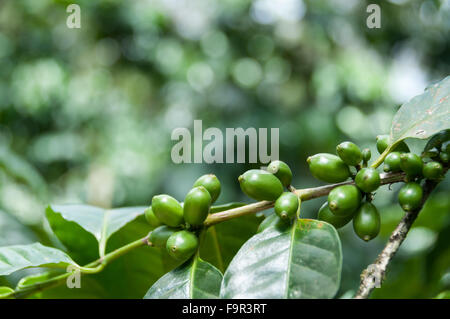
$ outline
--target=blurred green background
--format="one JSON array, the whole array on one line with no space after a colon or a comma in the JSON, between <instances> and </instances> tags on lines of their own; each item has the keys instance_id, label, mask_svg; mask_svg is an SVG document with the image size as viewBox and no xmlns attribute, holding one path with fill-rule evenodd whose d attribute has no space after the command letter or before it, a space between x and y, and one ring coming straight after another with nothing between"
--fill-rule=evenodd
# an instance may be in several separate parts
<instances>
[{"instance_id":1,"label":"blurred green background","mask_svg":"<svg viewBox=\"0 0 450 319\"><path fill-rule=\"evenodd\" d=\"M154 193L169 193L181 201L197 176L211 172L218 176L224 186L218 204L230 201L249 201L240 191L237 178L244 170L260 165L236 164L173 164L170 155L172 146L171 133L176 126L192 129L194 119L203 119L203 127L234 128L280 128L280 158L292 167L296 188L320 185L307 170L306 157L317 152L333 152L340 141L349 140L372 150L373 157L379 155L374 147L375 136L389 131L391 120L400 105L423 91L428 84L450 74L450 1L422 1L394 0L381 2L381 29L367 29L366 24L368 2L353 0L320 1L288 0L196 0L100 1L2 0L0 8L0 246L33 242L56 243L44 220L44 209L50 203L85 203L106 207L148 205ZM378 298L402 298L433 297L450 286L450 184L448 176L430 200L394 261L384 286L372 295ZM382 236L369 243L364 243L354 235L351 224L340 231L344 250L344 266L340 296L349 297L357 287L361 270L373 261L403 213L396 202L396 186L390 192L386 186L377 192L376 201L382 214ZM72 2L81 6L81 29L68 29L66 8ZM324 198L303 204L303 216L314 217ZM422 141L407 141L412 149L421 150ZM18 278L11 276L0 281L16 282Z\"/></svg>"}]
</instances>

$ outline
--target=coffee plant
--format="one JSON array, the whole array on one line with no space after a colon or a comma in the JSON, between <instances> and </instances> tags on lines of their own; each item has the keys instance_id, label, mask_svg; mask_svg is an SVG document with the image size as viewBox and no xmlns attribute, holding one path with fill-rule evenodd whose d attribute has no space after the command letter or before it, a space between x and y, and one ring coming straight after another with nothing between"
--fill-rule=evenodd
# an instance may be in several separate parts
<instances>
[{"instance_id":1,"label":"coffee plant","mask_svg":"<svg viewBox=\"0 0 450 319\"><path fill-rule=\"evenodd\" d=\"M144 298L333 298L339 289L343 259L340 239L336 230L352 222L355 235L367 242L378 236L381 223L379 209L372 203L377 191L383 184L404 183L398 194L398 202L405 214L376 261L361 274L361 282L355 298L368 298L376 283L384 279L387 268L431 192L447 173L450 153L450 76L428 87L425 92L401 106L394 118L389 135L381 135L373 140L380 155L372 161L370 150L361 148L348 140L336 146L336 154L321 153L310 156L307 161L311 174L319 180L332 184L313 188L297 189L291 184L293 172L284 161L274 161L265 169L254 169L244 172L238 179L242 192L258 202L249 204L235 203L214 205L221 192L221 182L212 174L202 176L196 180L182 202L167 194L156 195L152 198L150 207L131 207L108 210L86 205L49 205L46 211L46 219L65 250L39 244L0 247L0 277L26 268L43 267L45 271L22 278L15 289L0 287L0 298L49 297L78 274L83 276L81 280L84 294L117 285L123 289L146 290ZM302 203L311 199L328 196L317 213L317 219L302 219ZM430 139L420 154L412 153L404 140L411 138ZM250 226L249 219L255 220L260 211L267 211L257 230ZM139 270L131 274L125 270L129 264L139 264ZM103 279L110 284L101 286L97 283ZM89 280L94 274L98 280ZM107 272L114 267L116 272Z\"/></svg>"}]
</instances>

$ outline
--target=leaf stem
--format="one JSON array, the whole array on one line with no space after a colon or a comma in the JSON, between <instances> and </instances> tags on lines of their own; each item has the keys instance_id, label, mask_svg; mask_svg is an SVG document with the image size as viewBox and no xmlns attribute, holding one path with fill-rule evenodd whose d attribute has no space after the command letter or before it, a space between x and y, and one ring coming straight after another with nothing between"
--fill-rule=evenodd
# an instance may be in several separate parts
<instances>
[{"instance_id":1,"label":"leaf stem","mask_svg":"<svg viewBox=\"0 0 450 319\"><path fill-rule=\"evenodd\" d=\"M117 249L107 254L103 257L95 261L90 263L83 267L78 267L78 270L83 274L93 274L97 273L101 271L110 263L114 260L127 253L139 247L143 246L148 245L148 235L146 237L139 239ZM73 272L68 272L61 275L52 278L45 281L36 283L28 286L23 287L11 293L4 297L24 298L28 296L32 295L36 293L59 285L64 283L67 279Z\"/></svg>"}]
</instances>

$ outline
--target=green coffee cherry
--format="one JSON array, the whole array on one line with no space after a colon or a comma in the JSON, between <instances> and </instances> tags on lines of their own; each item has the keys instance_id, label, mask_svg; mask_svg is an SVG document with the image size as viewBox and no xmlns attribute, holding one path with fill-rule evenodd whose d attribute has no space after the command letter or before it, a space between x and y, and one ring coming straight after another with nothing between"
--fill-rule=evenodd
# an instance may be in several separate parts
<instances>
[{"instance_id":1,"label":"green coffee cherry","mask_svg":"<svg viewBox=\"0 0 450 319\"><path fill-rule=\"evenodd\" d=\"M369 241L374 238L379 234L380 228L380 216L378 210L372 203L366 202L361 205L353 219L353 225L355 233L364 241Z\"/></svg>"},{"instance_id":2,"label":"green coffee cherry","mask_svg":"<svg viewBox=\"0 0 450 319\"><path fill-rule=\"evenodd\" d=\"M167 241L166 247L169 255L178 260L185 260L192 256L196 251L198 247L198 240L196 235L191 232L183 230L176 232L169 237Z\"/></svg>"},{"instance_id":3,"label":"green coffee cherry","mask_svg":"<svg viewBox=\"0 0 450 319\"><path fill-rule=\"evenodd\" d=\"M390 152L386 157L384 161L384 171L387 172L398 172L401 170L400 165L400 157L401 153L397 152Z\"/></svg>"},{"instance_id":4,"label":"green coffee cherry","mask_svg":"<svg viewBox=\"0 0 450 319\"><path fill-rule=\"evenodd\" d=\"M362 160L363 158L362 153L359 147L355 144L347 141L348 142L343 142L339 144L336 148L336 151L339 156L347 165L354 166L358 165Z\"/></svg>"},{"instance_id":5,"label":"green coffee cherry","mask_svg":"<svg viewBox=\"0 0 450 319\"><path fill-rule=\"evenodd\" d=\"M446 153L442 152L440 152L439 157L441 161L441 162L446 164L449 163L450 157L450 155Z\"/></svg>"},{"instance_id":6,"label":"green coffee cherry","mask_svg":"<svg viewBox=\"0 0 450 319\"><path fill-rule=\"evenodd\" d=\"M337 216L331 212L331 211L328 206L328 202L325 202L321 207L319 210L318 215L318 219L322 221L324 221L331 224L337 229L338 229L344 226L353 219L353 214L348 215L343 217Z\"/></svg>"},{"instance_id":7,"label":"green coffee cherry","mask_svg":"<svg viewBox=\"0 0 450 319\"><path fill-rule=\"evenodd\" d=\"M289 225L290 224L285 222L287 221L281 219L276 213L274 213L268 216L262 221L257 230L257 233L259 233L272 226L277 227L285 227Z\"/></svg>"},{"instance_id":8,"label":"green coffee cherry","mask_svg":"<svg viewBox=\"0 0 450 319\"><path fill-rule=\"evenodd\" d=\"M285 192L276 200L275 204L274 209L276 213L281 219L285 220L289 220L296 216L296 213L298 209L299 203L298 197L294 194L290 192Z\"/></svg>"},{"instance_id":9,"label":"green coffee cherry","mask_svg":"<svg viewBox=\"0 0 450 319\"><path fill-rule=\"evenodd\" d=\"M275 175L281 182L283 186L287 187L291 184L292 180L292 172L288 165L282 161L276 160L277 161L272 161L267 168L267 171Z\"/></svg>"},{"instance_id":10,"label":"green coffee cherry","mask_svg":"<svg viewBox=\"0 0 450 319\"><path fill-rule=\"evenodd\" d=\"M215 202L219 196L221 191L221 186L220 182L217 177L213 174L206 174L197 179L193 186L194 187L202 186L205 187L210 194L211 198L211 204Z\"/></svg>"},{"instance_id":11,"label":"green coffee cherry","mask_svg":"<svg viewBox=\"0 0 450 319\"><path fill-rule=\"evenodd\" d=\"M357 174L355 178L355 183L363 192L368 193L375 191L380 185L381 181L380 176L377 170L373 168L362 168Z\"/></svg>"},{"instance_id":12,"label":"green coffee cherry","mask_svg":"<svg viewBox=\"0 0 450 319\"><path fill-rule=\"evenodd\" d=\"M409 182L403 186L399 192L398 197L399 203L404 211L411 211L420 207L423 195L423 191L421 187L418 183L413 182Z\"/></svg>"},{"instance_id":13,"label":"green coffee cherry","mask_svg":"<svg viewBox=\"0 0 450 319\"><path fill-rule=\"evenodd\" d=\"M442 178L443 176L443 167L441 163L433 161L434 162L429 162L425 164L424 164L422 172L424 177L431 180L438 180Z\"/></svg>"},{"instance_id":14,"label":"green coffee cherry","mask_svg":"<svg viewBox=\"0 0 450 319\"><path fill-rule=\"evenodd\" d=\"M275 201L283 192L283 187L279 179L274 175L266 171L262 170L253 169L248 171L243 174L238 178L242 191L249 197L259 201L265 200L270 201Z\"/></svg>"},{"instance_id":15,"label":"green coffee cherry","mask_svg":"<svg viewBox=\"0 0 450 319\"><path fill-rule=\"evenodd\" d=\"M152 198L152 209L154 213L158 220L167 225L173 227L177 227L183 223L183 209L179 202L174 198L168 195L157 195Z\"/></svg>"},{"instance_id":16,"label":"green coffee cherry","mask_svg":"<svg viewBox=\"0 0 450 319\"><path fill-rule=\"evenodd\" d=\"M154 229L159 226L162 225L161 221L156 217L151 207L149 207L145 210L144 214L145 218L153 230Z\"/></svg>"},{"instance_id":17,"label":"green coffee cherry","mask_svg":"<svg viewBox=\"0 0 450 319\"><path fill-rule=\"evenodd\" d=\"M165 225L158 227L151 232L149 238L150 243L155 247L166 247L166 243L169 237L174 233L178 231L178 229L169 227Z\"/></svg>"},{"instance_id":18,"label":"green coffee cherry","mask_svg":"<svg viewBox=\"0 0 450 319\"><path fill-rule=\"evenodd\" d=\"M413 153L402 153L400 156L400 167L408 176L413 177L421 175L422 171L423 165L422 159L417 155Z\"/></svg>"},{"instance_id":19,"label":"green coffee cherry","mask_svg":"<svg viewBox=\"0 0 450 319\"><path fill-rule=\"evenodd\" d=\"M334 215L341 217L347 216L353 214L358 208L361 202L361 194L357 187L353 185L343 185L335 188L329 193L328 198L328 204L329 208Z\"/></svg>"},{"instance_id":20,"label":"green coffee cherry","mask_svg":"<svg viewBox=\"0 0 450 319\"><path fill-rule=\"evenodd\" d=\"M183 208L183 214L185 222L186 222L193 226L198 226L202 225L204 221L208 216L211 204L211 196L205 187L199 186L195 187L189 191L185 198Z\"/></svg>"},{"instance_id":21,"label":"green coffee cherry","mask_svg":"<svg viewBox=\"0 0 450 319\"><path fill-rule=\"evenodd\" d=\"M362 154L363 162L367 164L368 162L371 158L371 150L368 148L366 148L362 150Z\"/></svg>"},{"instance_id":22,"label":"green coffee cherry","mask_svg":"<svg viewBox=\"0 0 450 319\"><path fill-rule=\"evenodd\" d=\"M308 157L307 162L309 164L309 168L313 176L320 180L331 183L336 183L345 181L350 175L350 171L349 168L339 157L332 154L324 153L321 153Z\"/></svg>"},{"instance_id":23,"label":"green coffee cherry","mask_svg":"<svg viewBox=\"0 0 450 319\"><path fill-rule=\"evenodd\" d=\"M384 152L385 150L389 145L390 139L389 135L379 135L376 137L377 143L377 149L380 154ZM406 143L402 141L391 151L404 152L409 152L409 148L406 144Z\"/></svg>"}]
</instances>

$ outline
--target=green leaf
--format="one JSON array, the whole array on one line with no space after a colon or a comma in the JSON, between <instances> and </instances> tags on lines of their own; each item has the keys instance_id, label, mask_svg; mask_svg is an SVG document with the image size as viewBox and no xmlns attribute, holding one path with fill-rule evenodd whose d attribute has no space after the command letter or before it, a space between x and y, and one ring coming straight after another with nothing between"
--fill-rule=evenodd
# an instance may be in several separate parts
<instances>
[{"instance_id":1,"label":"green leaf","mask_svg":"<svg viewBox=\"0 0 450 319\"><path fill-rule=\"evenodd\" d=\"M200 257L211 263L222 271L225 271L232 259L246 241L254 235L262 219L261 217L257 217L254 215L249 215L238 218L229 220L218 224L214 226L209 227L201 244L200 249Z\"/></svg>"},{"instance_id":2,"label":"green leaf","mask_svg":"<svg viewBox=\"0 0 450 319\"><path fill-rule=\"evenodd\" d=\"M340 240L334 227L325 222L307 219L299 219L291 226L272 226L252 237L238 252L225 273L221 288L221 297L226 298L331 298L337 293L340 283L342 263L342 252Z\"/></svg>"},{"instance_id":3,"label":"green leaf","mask_svg":"<svg viewBox=\"0 0 450 319\"><path fill-rule=\"evenodd\" d=\"M29 244L38 241L37 236L27 227L20 223L16 218L1 210L0 211L0 246L6 246L18 244Z\"/></svg>"},{"instance_id":4,"label":"green leaf","mask_svg":"<svg viewBox=\"0 0 450 319\"><path fill-rule=\"evenodd\" d=\"M425 139L443 130L450 128L450 76L447 76L445 79L428 87L423 94L416 96L406 103L402 105L394 117L391 128L390 137L391 143L393 144L407 138L414 138Z\"/></svg>"},{"instance_id":5,"label":"green leaf","mask_svg":"<svg viewBox=\"0 0 450 319\"><path fill-rule=\"evenodd\" d=\"M3 287L0 287L0 299L7 298L8 295L11 295L9 294L15 291L9 287L5 286L1 286Z\"/></svg>"},{"instance_id":6,"label":"green leaf","mask_svg":"<svg viewBox=\"0 0 450 319\"><path fill-rule=\"evenodd\" d=\"M34 274L21 278L18 283L16 287L16 289L22 289L28 286L29 286L46 281L62 273L59 272L47 271L42 273Z\"/></svg>"},{"instance_id":7,"label":"green leaf","mask_svg":"<svg viewBox=\"0 0 450 319\"><path fill-rule=\"evenodd\" d=\"M142 298L151 286L166 273L182 264L169 256L165 248L160 248L144 246L132 251L114 261L110 264L101 272L88 277L96 278L97 282L108 292L106 298ZM107 252L112 251L147 235L150 227L143 216L139 217L126 225L111 236L107 246Z\"/></svg>"},{"instance_id":8,"label":"green leaf","mask_svg":"<svg viewBox=\"0 0 450 319\"><path fill-rule=\"evenodd\" d=\"M220 271L209 263L204 261L197 257L195 257L184 264L168 273L158 280L148 291L144 298L145 299L209 299L218 298L220 293L220 287L222 280L222 275Z\"/></svg>"},{"instance_id":9,"label":"green leaf","mask_svg":"<svg viewBox=\"0 0 450 319\"><path fill-rule=\"evenodd\" d=\"M46 267L65 268L69 265L77 265L67 254L57 249L44 246L38 243L27 245L20 245L0 247L0 276L7 275L19 270L32 267Z\"/></svg>"},{"instance_id":10,"label":"green leaf","mask_svg":"<svg viewBox=\"0 0 450 319\"><path fill-rule=\"evenodd\" d=\"M46 211L46 215L52 229L55 234L74 256L76 260L85 262L90 261L104 255L108 239L116 232L128 223L141 215L147 207L132 207L113 209L109 210L97 207L86 205L50 205Z\"/></svg>"}]
</instances>

